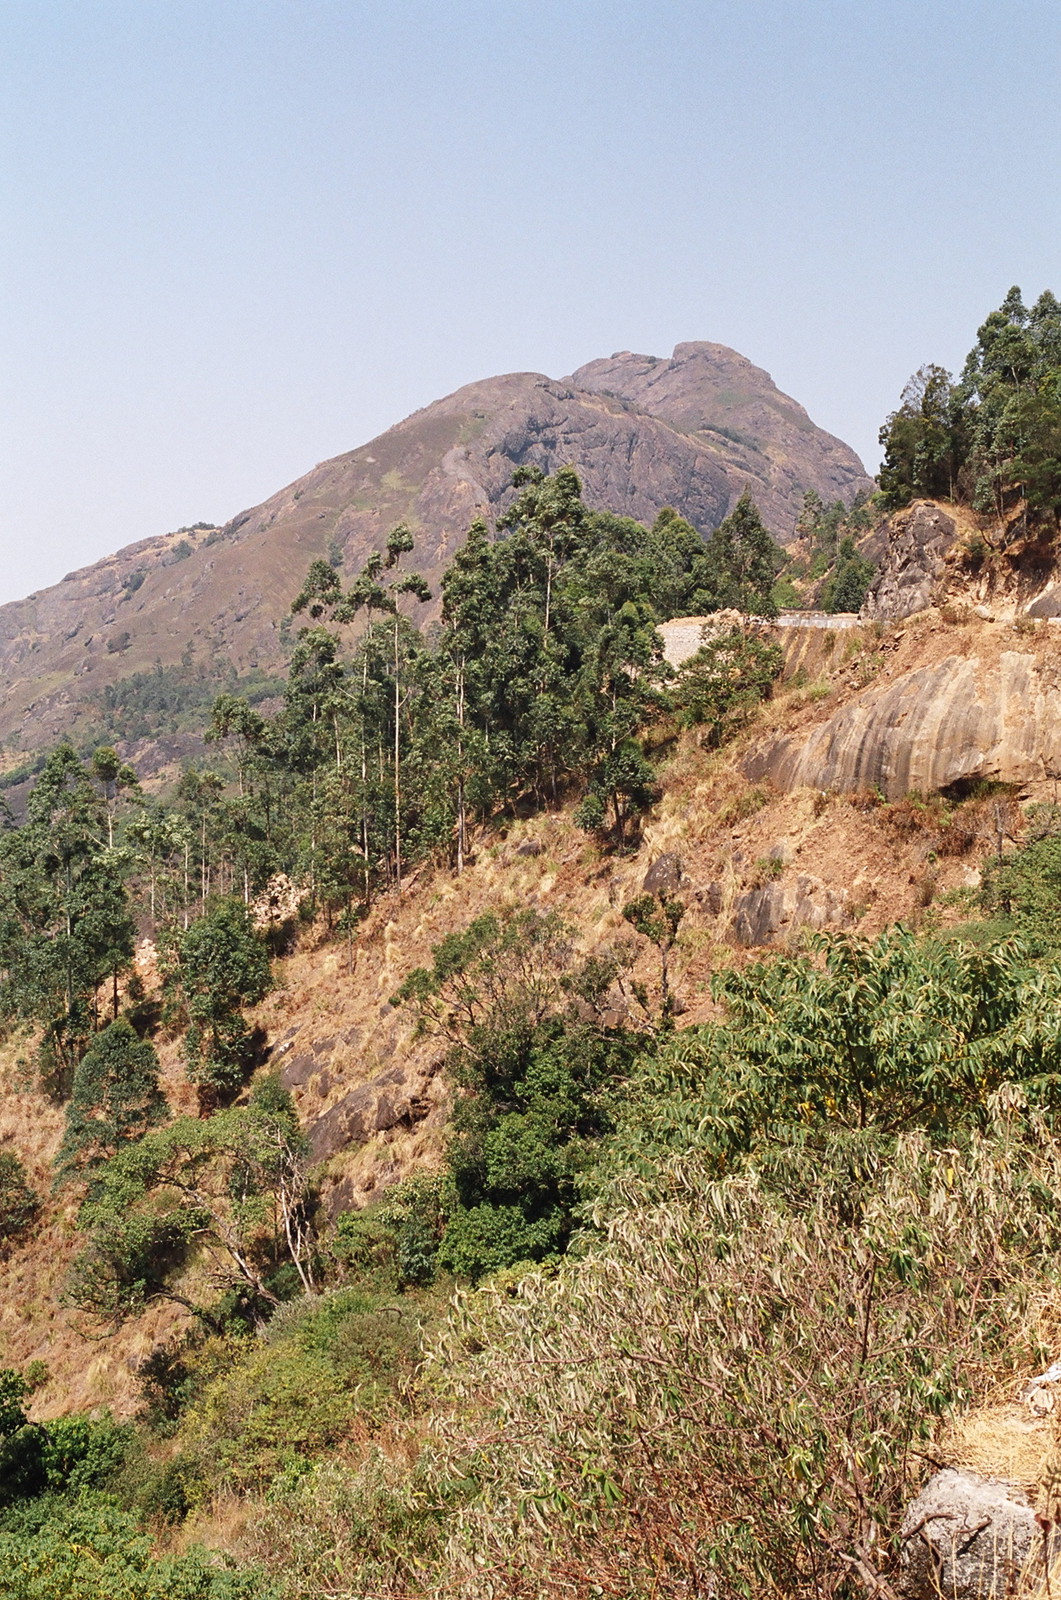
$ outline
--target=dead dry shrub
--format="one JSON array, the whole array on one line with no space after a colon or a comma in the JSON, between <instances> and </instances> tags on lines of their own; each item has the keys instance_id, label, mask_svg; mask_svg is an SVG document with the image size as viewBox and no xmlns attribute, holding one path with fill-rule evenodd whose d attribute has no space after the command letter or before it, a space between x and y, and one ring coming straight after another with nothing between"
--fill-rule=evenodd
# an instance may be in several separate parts
<instances>
[{"instance_id":1,"label":"dead dry shrub","mask_svg":"<svg viewBox=\"0 0 1061 1600\"><path fill-rule=\"evenodd\" d=\"M910 835L934 833L949 825L951 816L945 800L939 795L924 796L917 792L913 792L883 806L880 813L883 821L900 834Z\"/></svg>"},{"instance_id":2,"label":"dead dry shrub","mask_svg":"<svg viewBox=\"0 0 1061 1600\"><path fill-rule=\"evenodd\" d=\"M632 1182L629 1207L603 1221L608 1243L585 1260L566 1263L555 1277L528 1275L514 1296L481 1292L462 1301L438 1355L469 1406L489 1408L475 1452L476 1499L457 1513L440 1593L484 1600L600 1594L623 1599L764 1594L831 1598L890 1589L901 1509L927 1470L934 1422L1009 1366L1039 1357L1024 1315L1030 1285L1051 1275L1061 1228L1061 1150L1042 1128L1030 1152L1004 1123L958 1150L936 1151L912 1135L887 1154L868 1139L858 1152L809 1151L778 1179L757 1171L718 1182L689 1159L669 1169L648 1206Z\"/></svg>"},{"instance_id":3,"label":"dead dry shrub","mask_svg":"<svg viewBox=\"0 0 1061 1600\"><path fill-rule=\"evenodd\" d=\"M940 828L935 847L940 856L958 857L968 855L975 847L978 836L977 828L967 820L954 819Z\"/></svg>"}]
</instances>

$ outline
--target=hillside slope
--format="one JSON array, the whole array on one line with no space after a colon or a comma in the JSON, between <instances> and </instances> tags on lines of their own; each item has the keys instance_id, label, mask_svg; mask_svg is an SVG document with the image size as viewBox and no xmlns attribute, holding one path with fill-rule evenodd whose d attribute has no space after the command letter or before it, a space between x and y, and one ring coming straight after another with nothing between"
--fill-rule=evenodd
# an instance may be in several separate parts
<instances>
[{"instance_id":1,"label":"hillside slope","mask_svg":"<svg viewBox=\"0 0 1061 1600\"><path fill-rule=\"evenodd\" d=\"M672 504L706 535L749 485L769 525L782 540L791 535L804 489L847 500L872 486L851 449L815 427L801 407L778 390L766 373L722 345L684 344L668 360L624 354L588 366L561 383L531 372L476 382L416 413L361 448L329 460L220 529L199 528L139 542L22 601L0 607L0 739L16 752L36 751L91 717L104 687L142 671L178 663L190 648L198 662L232 664L239 672L276 670L285 656L281 624L311 559L329 554L350 574L398 521L407 521L417 537L416 563L434 587L474 517L493 519L504 508L514 467L574 465L583 477L587 502L649 522L663 505Z\"/></svg>"},{"instance_id":2,"label":"hillside slope","mask_svg":"<svg viewBox=\"0 0 1061 1600\"><path fill-rule=\"evenodd\" d=\"M433 945L488 909L533 907L559 913L587 953L633 938L621 912L655 864L666 857L685 911L672 964L683 1027L712 1017L711 974L797 940L805 929L848 929L870 936L899 919L915 926L952 924L969 916L983 861L1022 830L1022 802L1053 798L1055 783L1046 771L1011 776L1010 787L917 801L832 788L809 767L796 787L747 774L757 752L779 739L814 750L818 730L898 684L955 660L991 665L1015 655L1038 675L1061 674L1061 632L1052 625L1001 623L929 610L898 625L869 624L840 630L780 629L789 674L748 732L721 751L707 750L691 732L660 752L661 795L634 855L602 855L565 809L479 829L465 873L425 863L400 895L382 895L350 944L307 928L296 951L277 963L277 986L252 1017L266 1034L268 1063L291 1091L317 1163L325 1219L366 1203L408 1172L439 1163L452 1096L436 1041L415 1038L412 1017L388 1002L410 970L428 960ZM53 1375L35 1402L41 1416L104 1402L126 1416L135 1406L137 1364L184 1321L175 1308L156 1308L100 1343L61 1304L62 1280L78 1245L71 1205L48 1199L41 1228L0 1262L0 1367L44 1359ZM26 1161L39 1192L47 1194L62 1118L32 1085L28 1041L12 1039L0 1053L3 1087L0 1139ZM188 1110L193 1100L180 1068L178 1039L159 1040L167 1092L175 1107ZM659 962L643 940L633 977L655 990ZM916 717L892 725L890 749L896 762ZM636 1023L639 1011L629 992L614 1001ZM946 721L945 693L933 678L933 693Z\"/></svg>"}]
</instances>

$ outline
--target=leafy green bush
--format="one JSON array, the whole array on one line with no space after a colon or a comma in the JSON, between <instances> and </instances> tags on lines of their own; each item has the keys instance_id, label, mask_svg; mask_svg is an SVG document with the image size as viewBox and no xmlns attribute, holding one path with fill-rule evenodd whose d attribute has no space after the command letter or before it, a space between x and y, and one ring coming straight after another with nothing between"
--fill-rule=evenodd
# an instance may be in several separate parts
<instances>
[{"instance_id":1,"label":"leafy green bush","mask_svg":"<svg viewBox=\"0 0 1061 1600\"><path fill-rule=\"evenodd\" d=\"M272 1281L283 1267L290 1266L295 1283L312 1292L314 1242L309 1220L310 1194L305 1165L305 1143L287 1093L268 1083L247 1105L221 1112L208 1119L183 1117L128 1144L100 1169L79 1219L90 1240L72 1268L65 1293L69 1302L95 1317L116 1320L138 1312L151 1298L170 1298L217 1327L225 1302L195 1307L178 1284L179 1271L192 1248L210 1261L210 1282L236 1299L253 1320L283 1300Z\"/></svg>"},{"instance_id":2,"label":"leafy green bush","mask_svg":"<svg viewBox=\"0 0 1061 1600\"><path fill-rule=\"evenodd\" d=\"M725 743L750 721L756 708L768 695L782 668L781 647L737 630L710 640L693 656L683 664L673 691L675 704L685 726L705 726L707 742L716 746Z\"/></svg>"},{"instance_id":3,"label":"leafy green bush","mask_svg":"<svg viewBox=\"0 0 1061 1600\"><path fill-rule=\"evenodd\" d=\"M1008 1083L1019 1082L1031 1102L1053 1112L1058 1107L1061 1061L1061 971L1033 964L1015 940L985 949L945 939L921 939L899 926L871 942L846 935L820 936L813 941L825 960L821 967L809 955L785 956L717 977L715 991L729 1013L725 1024L681 1031L656 1056L644 1058L620 1112L621 1125L609 1159L651 1165L663 1149L704 1152L720 1173L737 1169L750 1154L829 1130L854 1133L869 1128L890 1140L915 1127L943 1140L987 1120L992 1095Z\"/></svg>"},{"instance_id":4,"label":"leafy green bush","mask_svg":"<svg viewBox=\"0 0 1061 1600\"><path fill-rule=\"evenodd\" d=\"M1054 954L1061 950L1061 832L1047 832L1011 854L988 863L985 870L981 899L984 910L1003 915L1038 950Z\"/></svg>"},{"instance_id":5,"label":"leafy green bush","mask_svg":"<svg viewBox=\"0 0 1061 1600\"><path fill-rule=\"evenodd\" d=\"M183 1048L189 1076L207 1099L234 1092L243 1082L250 1064L250 1033L242 1014L243 1005L259 1002L271 987L271 969L268 952L246 905L232 897L215 900L185 931L171 930L162 950L167 994L187 1022Z\"/></svg>"},{"instance_id":6,"label":"leafy green bush","mask_svg":"<svg viewBox=\"0 0 1061 1600\"><path fill-rule=\"evenodd\" d=\"M193 1499L221 1486L245 1489L266 1485L293 1463L304 1462L334 1447L352 1430L364 1435L401 1410L404 1394L418 1362L428 1309L408 1296L394 1298L346 1288L291 1302L276 1313L259 1342L236 1341L231 1347L232 1357L188 1407L177 1436L187 1492Z\"/></svg>"},{"instance_id":7,"label":"leafy green bush","mask_svg":"<svg viewBox=\"0 0 1061 1600\"><path fill-rule=\"evenodd\" d=\"M502 918L487 914L436 946L432 968L413 971L394 999L414 1006L422 1029L435 1032L449 1043L448 1067L464 1092L453 1113L454 1136L446 1153L450 1184L443 1201L446 1215L437 1257L441 1266L471 1280L522 1261L538 1261L565 1250L575 1226L579 1177L612 1124L605 1089L625 1073L644 1039L585 1020L600 1004L618 968L612 959L577 964L566 929L557 918L525 910Z\"/></svg>"},{"instance_id":8,"label":"leafy green bush","mask_svg":"<svg viewBox=\"0 0 1061 1600\"><path fill-rule=\"evenodd\" d=\"M30 1386L26 1379L13 1369L0 1369L0 1507L38 1493L45 1485L45 1476L42 1455L46 1437L43 1428L28 1421L22 1403L29 1393Z\"/></svg>"},{"instance_id":9,"label":"leafy green bush","mask_svg":"<svg viewBox=\"0 0 1061 1600\"><path fill-rule=\"evenodd\" d=\"M44 1425L41 1458L47 1488L76 1494L88 1489L102 1489L113 1479L125 1460L132 1434L131 1426L116 1423L109 1417L96 1419L76 1415L57 1419Z\"/></svg>"},{"instance_id":10,"label":"leafy green bush","mask_svg":"<svg viewBox=\"0 0 1061 1600\"><path fill-rule=\"evenodd\" d=\"M24 1508L16 1519L9 1512L0 1531L0 1600L277 1600L278 1591L257 1572L237 1572L222 1559L199 1549L159 1561L153 1558L150 1541L140 1531L134 1518L105 1504L69 1503L47 1497Z\"/></svg>"},{"instance_id":11,"label":"leafy green bush","mask_svg":"<svg viewBox=\"0 0 1061 1600\"><path fill-rule=\"evenodd\" d=\"M94 1036L85 1055L75 1070L71 1097L66 1109L66 1126L56 1160L57 1180L90 1174L111 1158L122 1145L138 1138L168 1117L168 1106L160 1087L158 1057L151 1043L139 1040L131 1024L122 1018Z\"/></svg>"}]
</instances>

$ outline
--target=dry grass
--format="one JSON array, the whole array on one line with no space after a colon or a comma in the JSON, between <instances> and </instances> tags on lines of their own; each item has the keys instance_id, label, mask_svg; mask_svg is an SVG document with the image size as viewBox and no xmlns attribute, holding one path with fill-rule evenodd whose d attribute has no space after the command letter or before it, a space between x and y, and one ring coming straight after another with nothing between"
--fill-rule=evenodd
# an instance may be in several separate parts
<instances>
[{"instance_id":1,"label":"dry grass","mask_svg":"<svg viewBox=\"0 0 1061 1600\"><path fill-rule=\"evenodd\" d=\"M937 1452L948 1464L970 1470L981 1476L1015 1485L1033 1497L1041 1481L1045 1464L1054 1447L1054 1432L1049 1420L1033 1416L1023 1404L1001 1402L984 1406L958 1419L942 1433L936 1445Z\"/></svg>"}]
</instances>

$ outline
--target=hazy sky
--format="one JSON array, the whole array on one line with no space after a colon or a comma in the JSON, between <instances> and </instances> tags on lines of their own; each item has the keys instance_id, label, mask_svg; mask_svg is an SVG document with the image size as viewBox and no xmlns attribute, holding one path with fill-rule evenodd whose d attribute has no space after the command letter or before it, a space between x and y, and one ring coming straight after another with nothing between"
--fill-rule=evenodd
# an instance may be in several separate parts
<instances>
[{"instance_id":1,"label":"hazy sky","mask_svg":"<svg viewBox=\"0 0 1061 1600\"><path fill-rule=\"evenodd\" d=\"M497 372L532 368L557 376L620 348L666 355L679 340L706 338L735 346L876 466L876 430L912 369L928 358L959 366L980 322L1013 284L1058 290L1061 7L1053 0L534 0L125 0L4 0L0 8L0 267L3 292L0 600L17 597L131 540L202 519L222 520L462 383Z\"/></svg>"}]
</instances>

